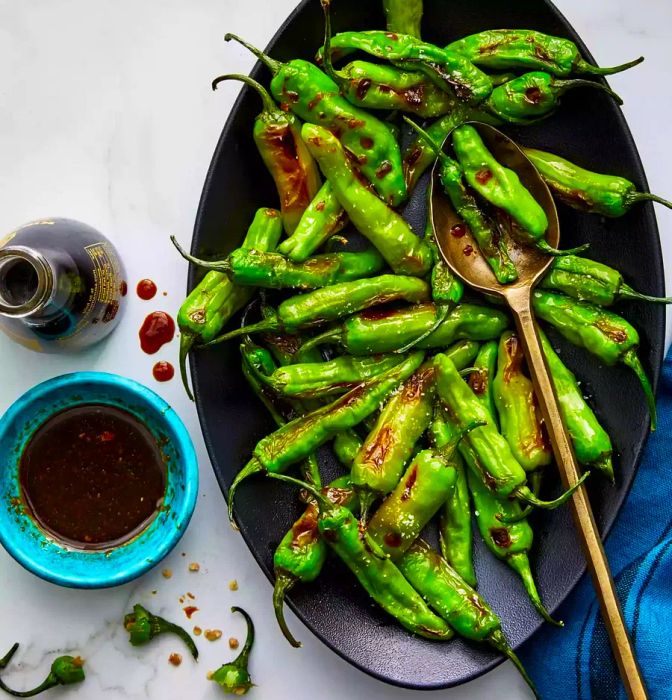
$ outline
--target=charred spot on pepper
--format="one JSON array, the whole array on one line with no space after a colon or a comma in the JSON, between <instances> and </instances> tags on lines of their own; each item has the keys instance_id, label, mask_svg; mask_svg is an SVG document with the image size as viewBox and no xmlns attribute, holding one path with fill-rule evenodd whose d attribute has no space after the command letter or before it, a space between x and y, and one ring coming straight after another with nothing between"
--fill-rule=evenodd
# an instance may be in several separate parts
<instances>
[{"instance_id":1,"label":"charred spot on pepper","mask_svg":"<svg viewBox=\"0 0 672 700\"><path fill-rule=\"evenodd\" d=\"M390 161L386 160L381 163L375 174L377 178L381 179L391 172L393 167Z\"/></svg>"},{"instance_id":2,"label":"charred spot on pepper","mask_svg":"<svg viewBox=\"0 0 672 700\"><path fill-rule=\"evenodd\" d=\"M352 491L350 489L334 487L329 487L323 490L324 495L333 503L337 505L343 505L348 502L352 495Z\"/></svg>"},{"instance_id":3,"label":"charred spot on pepper","mask_svg":"<svg viewBox=\"0 0 672 700\"><path fill-rule=\"evenodd\" d=\"M488 384L488 373L483 367L472 372L469 377L468 383L473 392L478 395L482 395L486 392Z\"/></svg>"},{"instance_id":4,"label":"charred spot on pepper","mask_svg":"<svg viewBox=\"0 0 672 700\"><path fill-rule=\"evenodd\" d=\"M411 150L405 155L404 159L404 163L407 167L411 167L416 164L423 154L423 149L421 145L415 144Z\"/></svg>"},{"instance_id":5,"label":"charred spot on pepper","mask_svg":"<svg viewBox=\"0 0 672 700\"><path fill-rule=\"evenodd\" d=\"M301 549L318 540L318 509L312 501L303 516L292 526L292 536L291 547L294 549Z\"/></svg>"},{"instance_id":6,"label":"charred spot on pepper","mask_svg":"<svg viewBox=\"0 0 672 700\"><path fill-rule=\"evenodd\" d=\"M539 88L535 86L531 86L526 89L524 93L526 101L532 104L539 105L542 101L543 97L543 93Z\"/></svg>"},{"instance_id":7,"label":"charred spot on pepper","mask_svg":"<svg viewBox=\"0 0 672 700\"><path fill-rule=\"evenodd\" d=\"M332 529L324 529L322 532L322 536L328 541L334 543L339 540L339 535L337 531Z\"/></svg>"},{"instance_id":8,"label":"charred spot on pepper","mask_svg":"<svg viewBox=\"0 0 672 700\"><path fill-rule=\"evenodd\" d=\"M521 345L517 336L512 334L505 343L505 348L507 355L508 361L503 373L504 382L509 383L514 376L520 373L524 355Z\"/></svg>"},{"instance_id":9,"label":"charred spot on pepper","mask_svg":"<svg viewBox=\"0 0 672 700\"><path fill-rule=\"evenodd\" d=\"M618 344L625 343L628 339L627 332L622 328L612 325L605 319L600 319L593 324L597 328L612 341Z\"/></svg>"},{"instance_id":10,"label":"charred spot on pepper","mask_svg":"<svg viewBox=\"0 0 672 700\"><path fill-rule=\"evenodd\" d=\"M475 175L475 179L482 185L486 184L492 179L493 175L492 171L488 168L484 168L478 171L477 171Z\"/></svg>"},{"instance_id":11,"label":"charred spot on pepper","mask_svg":"<svg viewBox=\"0 0 672 700\"><path fill-rule=\"evenodd\" d=\"M512 542L510 534L507 529L502 527L503 528L490 528L489 532L492 539L496 546L503 548L507 548L511 546Z\"/></svg>"},{"instance_id":12,"label":"charred spot on pepper","mask_svg":"<svg viewBox=\"0 0 672 700\"><path fill-rule=\"evenodd\" d=\"M368 446L364 455L364 462L372 466L376 471L380 471L390 449L394 442L394 432L390 426L385 426L377 433L373 442Z\"/></svg>"},{"instance_id":13,"label":"charred spot on pepper","mask_svg":"<svg viewBox=\"0 0 672 700\"><path fill-rule=\"evenodd\" d=\"M286 97L287 97L289 101L295 103L299 101L299 94L295 91L287 91L283 93Z\"/></svg>"},{"instance_id":14,"label":"charred spot on pepper","mask_svg":"<svg viewBox=\"0 0 672 700\"><path fill-rule=\"evenodd\" d=\"M321 102L324 97L324 93L317 93L307 104L307 108L310 112L311 111Z\"/></svg>"},{"instance_id":15,"label":"charred spot on pepper","mask_svg":"<svg viewBox=\"0 0 672 700\"><path fill-rule=\"evenodd\" d=\"M198 309L189 313L189 319L192 323L197 324L205 324L206 320L206 313L205 309Z\"/></svg>"},{"instance_id":16,"label":"charred spot on pepper","mask_svg":"<svg viewBox=\"0 0 672 700\"><path fill-rule=\"evenodd\" d=\"M414 464L409 475L405 482L404 489L400 498L401 502L407 501L411 496L412 490L417 480L418 472L418 466Z\"/></svg>"},{"instance_id":17,"label":"charred spot on pepper","mask_svg":"<svg viewBox=\"0 0 672 700\"><path fill-rule=\"evenodd\" d=\"M369 78L364 78L357 81L356 94L358 100L363 100L368 92L372 85L372 80Z\"/></svg>"},{"instance_id":18,"label":"charred spot on pepper","mask_svg":"<svg viewBox=\"0 0 672 700\"><path fill-rule=\"evenodd\" d=\"M390 531L385 534L383 539L386 545L391 548L398 548L402 543L402 538L400 533Z\"/></svg>"}]
</instances>

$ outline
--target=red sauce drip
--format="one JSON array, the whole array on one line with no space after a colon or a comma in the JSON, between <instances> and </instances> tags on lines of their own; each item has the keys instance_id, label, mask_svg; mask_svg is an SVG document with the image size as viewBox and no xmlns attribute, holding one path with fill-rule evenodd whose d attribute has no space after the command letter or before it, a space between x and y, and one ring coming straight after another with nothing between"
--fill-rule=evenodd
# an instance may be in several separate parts
<instances>
[{"instance_id":1,"label":"red sauce drip","mask_svg":"<svg viewBox=\"0 0 672 700\"><path fill-rule=\"evenodd\" d=\"M478 171L475 175L476 180L481 184L486 184L493 176L492 171L486 168Z\"/></svg>"},{"instance_id":2,"label":"red sauce drip","mask_svg":"<svg viewBox=\"0 0 672 700\"><path fill-rule=\"evenodd\" d=\"M155 380L159 382L165 382L171 380L174 376L175 370L172 364L166 361L159 361L153 366L152 373Z\"/></svg>"},{"instance_id":3,"label":"red sauce drip","mask_svg":"<svg viewBox=\"0 0 672 700\"><path fill-rule=\"evenodd\" d=\"M162 311L154 311L146 317L139 332L140 343L143 351L148 354L154 354L165 344L169 342L173 339L175 331L175 324L171 316Z\"/></svg>"},{"instance_id":4,"label":"red sauce drip","mask_svg":"<svg viewBox=\"0 0 672 700\"><path fill-rule=\"evenodd\" d=\"M121 281L119 289L120 295L123 297L127 295L128 290L128 286L126 281Z\"/></svg>"},{"instance_id":5,"label":"red sauce drip","mask_svg":"<svg viewBox=\"0 0 672 700\"><path fill-rule=\"evenodd\" d=\"M187 618L190 619L192 618L193 614L199 610L199 608L194 606L188 606L183 609Z\"/></svg>"},{"instance_id":6,"label":"red sauce drip","mask_svg":"<svg viewBox=\"0 0 672 700\"><path fill-rule=\"evenodd\" d=\"M150 279L143 279L138 282L136 289L137 294L139 298L145 300L149 300L153 298L157 292L157 287L155 283Z\"/></svg>"},{"instance_id":7,"label":"red sauce drip","mask_svg":"<svg viewBox=\"0 0 672 700\"><path fill-rule=\"evenodd\" d=\"M463 237L466 233L466 226L462 224L456 224L450 228L450 232L453 237L459 238Z\"/></svg>"},{"instance_id":8,"label":"red sauce drip","mask_svg":"<svg viewBox=\"0 0 672 700\"><path fill-rule=\"evenodd\" d=\"M468 244L463 250L464 255L466 256L470 256L473 252L473 246L472 246Z\"/></svg>"}]
</instances>

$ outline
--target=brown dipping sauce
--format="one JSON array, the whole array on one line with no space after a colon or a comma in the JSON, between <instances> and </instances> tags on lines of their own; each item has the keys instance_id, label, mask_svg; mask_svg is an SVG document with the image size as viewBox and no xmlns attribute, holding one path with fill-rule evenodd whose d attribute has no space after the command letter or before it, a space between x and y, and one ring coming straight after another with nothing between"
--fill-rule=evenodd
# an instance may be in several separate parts
<instances>
[{"instance_id":1,"label":"brown dipping sauce","mask_svg":"<svg viewBox=\"0 0 672 700\"><path fill-rule=\"evenodd\" d=\"M54 415L38 428L27 444L20 458L19 474L22 497L37 524L56 539L76 547L88 549L104 549L121 544L136 535L152 521L162 503L166 487L165 469L158 443L144 424L128 412L115 407L99 404L86 404L64 410Z\"/></svg>"}]
</instances>

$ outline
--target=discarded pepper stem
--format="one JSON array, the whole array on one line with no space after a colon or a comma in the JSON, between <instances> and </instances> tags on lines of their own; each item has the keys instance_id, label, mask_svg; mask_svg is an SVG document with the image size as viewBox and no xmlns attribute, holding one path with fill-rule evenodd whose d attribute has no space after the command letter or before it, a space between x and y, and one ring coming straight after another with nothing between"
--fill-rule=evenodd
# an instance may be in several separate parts
<instances>
[{"instance_id":1,"label":"discarded pepper stem","mask_svg":"<svg viewBox=\"0 0 672 700\"><path fill-rule=\"evenodd\" d=\"M0 689L14 697L26 698L35 696L54 687L79 683L85 681L85 675L83 667L84 661L79 657L73 657L69 655L58 656L52 663L49 674L37 687L27 691L18 691L11 689L0 678ZM0 661L0 670L6 668L20 646L17 641Z\"/></svg>"},{"instance_id":2,"label":"discarded pepper stem","mask_svg":"<svg viewBox=\"0 0 672 700\"><path fill-rule=\"evenodd\" d=\"M210 679L218 684L225 692L237 695L245 695L253 685L248 669L249 657L254 641L255 633L253 621L247 612L241 608L234 606L230 610L244 615L247 625L247 636L241 652L233 661L223 665L211 675Z\"/></svg>"},{"instance_id":3,"label":"discarded pepper stem","mask_svg":"<svg viewBox=\"0 0 672 700\"><path fill-rule=\"evenodd\" d=\"M148 643L155 637L161 634L169 633L178 636L185 644L196 661L198 657L198 650L190 635L181 627L159 616L153 614L139 604L135 604L132 613L127 614L124 618L124 627L129 633L129 641L134 646L141 646Z\"/></svg>"},{"instance_id":4,"label":"discarded pepper stem","mask_svg":"<svg viewBox=\"0 0 672 700\"><path fill-rule=\"evenodd\" d=\"M264 64L274 75L278 72L283 64L279 61L272 58L237 35L228 32L223 39L228 42L232 40L240 44L246 48L256 56L258 60Z\"/></svg>"}]
</instances>

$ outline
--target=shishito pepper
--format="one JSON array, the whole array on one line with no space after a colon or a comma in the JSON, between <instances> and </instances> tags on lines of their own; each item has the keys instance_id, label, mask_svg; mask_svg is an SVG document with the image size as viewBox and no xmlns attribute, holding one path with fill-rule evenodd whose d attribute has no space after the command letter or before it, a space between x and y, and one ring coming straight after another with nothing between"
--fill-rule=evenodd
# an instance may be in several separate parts
<instances>
[{"instance_id":1,"label":"shishito pepper","mask_svg":"<svg viewBox=\"0 0 672 700\"><path fill-rule=\"evenodd\" d=\"M496 407L494 398L493 383L497 369L498 344L495 340L484 343L479 349L478 354L473 364L474 369L468 377L468 384L476 396L491 414L496 425L498 424Z\"/></svg>"},{"instance_id":2,"label":"shishito pepper","mask_svg":"<svg viewBox=\"0 0 672 700\"><path fill-rule=\"evenodd\" d=\"M73 657L69 655L64 655L56 658L52 663L49 673L43 682L31 690L25 691L12 690L0 678L0 689L11 696L24 698L33 697L43 692L59 686L73 685L85 681L84 660L80 657ZM19 647L19 643L15 643L4 657L0 661L0 670L6 669Z\"/></svg>"},{"instance_id":3,"label":"shishito pepper","mask_svg":"<svg viewBox=\"0 0 672 700\"><path fill-rule=\"evenodd\" d=\"M559 79L541 70L522 75L494 88L481 108L488 110L496 117L507 123L522 125L531 124L552 114L559 106L563 95L569 91L578 88L587 88L604 92L615 100L617 104L622 105L622 99L604 84L582 79Z\"/></svg>"},{"instance_id":4,"label":"shishito pepper","mask_svg":"<svg viewBox=\"0 0 672 700\"><path fill-rule=\"evenodd\" d=\"M659 303L672 303L672 297L656 297L642 294L626 284L622 274L618 271L602 263L582 257L571 255L554 259L539 286L543 288L561 292L582 301L587 301L600 306L610 306L621 300L635 300Z\"/></svg>"},{"instance_id":5,"label":"shishito pepper","mask_svg":"<svg viewBox=\"0 0 672 700\"><path fill-rule=\"evenodd\" d=\"M501 622L483 598L449 566L445 560L422 539L418 539L399 560L397 565L402 573L430 606L440 614L460 636L470 640L487 643L511 660L537 698L538 696L536 689L517 656L510 647L501 628Z\"/></svg>"},{"instance_id":6,"label":"shishito pepper","mask_svg":"<svg viewBox=\"0 0 672 700\"><path fill-rule=\"evenodd\" d=\"M284 230L289 236L294 232L301 217L321 186L319 169L303 143L300 134L300 123L294 115L278 108L265 88L255 80L245 75L228 74L216 78L212 84L213 91L221 81L232 80L242 81L256 91L262 100L263 110L254 120L253 138L263 161L275 183L280 201Z\"/></svg>"},{"instance_id":7,"label":"shishito pepper","mask_svg":"<svg viewBox=\"0 0 672 700\"><path fill-rule=\"evenodd\" d=\"M146 608L139 604L135 604L132 613L127 614L124 618L124 627L128 632L131 645L140 646L147 644L158 635L167 633L176 635L184 642L194 659L198 660L198 650L190 635L181 627L149 612Z\"/></svg>"},{"instance_id":8,"label":"shishito pepper","mask_svg":"<svg viewBox=\"0 0 672 700\"><path fill-rule=\"evenodd\" d=\"M242 481L252 474L264 472L282 472L293 464L306 458L340 431L354 427L376 410L382 400L419 367L424 358L424 352L412 352L404 361L390 371L356 387L333 402L306 415L293 420L259 441L253 451L253 456L237 475L229 490L229 516L231 520L235 492Z\"/></svg>"},{"instance_id":9,"label":"shishito pepper","mask_svg":"<svg viewBox=\"0 0 672 700\"><path fill-rule=\"evenodd\" d=\"M363 440L359 436L354 430L350 429L337 434L332 445L334 453L339 461L346 469L350 470L355 459L363 444Z\"/></svg>"},{"instance_id":10,"label":"shishito pepper","mask_svg":"<svg viewBox=\"0 0 672 700\"><path fill-rule=\"evenodd\" d=\"M183 257L197 266L226 273L236 285L278 289L289 288L308 290L378 275L385 267L384 260L375 249L359 252L344 252L330 253L314 256L301 263L295 263L278 253L240 248L233 251L226 259L219 261L208 261L192 256L179 245L173 235L171 240Z\"/></svg>"},{"instance_id":11,"label":"shishito pepper","mask_svg":"<svg viewBox=\"0 0 672 700\"><path fill-rule=\"evenodd\" d=\"M440 87L454 93L461 100L470 104L478 104L487 98L493 89L490 77L461 55L422 41L416 37L379 30L369 31L347 31L336 34L331 40L332 58L345 56L355 51L361 51L382 60L401 64L405 67L421 70ZM320 62L323 53L321 49L316 59Z\"/></svg>"},{"instance_id":12,"label":"shishito pepper","mask_svg":"<svg viewBox=\"0 0 672 700\"><path fill-rule=\"evenodd\" d=\"M518 278L516 269L508 254L506 243L500 235L491 219L480 208L475 198L466 187L464 180L465 174L471 185L469 171L445 154L438 144L432 144L440 163L440 181L456 213L468 227L477 243L482 254L490 266L498 282L505 284L513 282ZM429 144L430 136L411 121L406 120ZM455 140L458 129L466 129L466 126L461 126L453 132Z\"/></svg>"},{"instance_id":13,"label":"shishito pepper","mask_svg":"<svg viewBox=\"0 0 672 700\"><path fill-rule=\"evenodd\" d=\"M473 560L473 547L471 505L464 462L459 453L452 454L451 463L455 471L455 484L444 505L439 524L439 539L442 555L469 586L476 586L476 576ZM435 412L430 431L434 445L439 449L449 444L452 437L440 410Z\"/></svg>"},{"instance_id":14,"label":"shishito pepper","mask_svg":"<svg viewBox=\"0 0 672 700\"><path fill-rule=\"evenodd\" d=\"M364 175L385 202L393 206L399 206L406 197L406 188L403 179L400 150L396 140L386 125L375 117L351 104L340 94L337 84L315 65L305 60L295 59L285 63L273 59L233 34L226 34L225 41L234 40L246 47L272 72L271 91L275 98L306 122L320 125L338 135L345 148L354 155Z\"/></svg>"},{"instance_id":15,"label":"shishito pepper","mask_svg":"<svg viewBox=\"0 0 672 700\"><path fill-rule=\"evenodd\" d=\"M647 192L638 192L634 183L623 177L593 172L580 167L557 155L531 148L522 148L525 154L537 169L554 195L572 208L609 217L619 217L624 215L634 203L645 201L654 201L672 209L672 202Z\"/></svg>"},{"instance_id":16,"label":"shishito pepper","mask_svg":"<svg viewBox=\"0 0 672 700\"><path fill-rule=\"evenodd\" d=\"M477 525L488 549L498 558L506 562L520 577L533 606L545 620L557 626L563 626L562 622L555 621L544 607L537 589L531 570L528 553L532 547L533 531L527 520L521 516L522 512L520 505L516 500L495 498L493 494L488 490L474 471L469 470L468 481L474 503Z\"/></svg>"},{"instance_id":17,"label":"shishito pepper","mask_svg":"<svg viewBox=\"0 0 672 700\"><path fill-rule=\"evenodd\" d=\"M613 447L609 436L584 398L575 376L564 364L553 348L544 332L538 329L539 336L555 389L560 410L572 442L577 460L581 465L597 469L613 483L614 475L612 459Z\"/></svg>"},{"instance_id":18,"label":"shishito pepper","mask_svg":"<svg viewBox=\"0 0 672 700\"><path fill-rule=\"evenodd\" d=\"M453 457L458 443L461 437L479 424L473 424L440 449L429 449L419 452L412 460L399 482L382 504L378 508L368 523L367 530L372 538L393 561L397 561L419 536L425 526L439 510L449 496L455 485L457 474L453 462Z\"/></svg>"},{"instance_id":19,"label":"shishito pepper","mask_svg":"<svg viewBox=\"0 0 672 700\"><path fill-rule=\"evenodd\" d=\"M305 510L282 539L275 551L273 560L274 564L275 580L273 596L273 605L277 621L285 637L291 645L298 648L302 645L291 633L287 625L284 614L284 600L287 593L298 583L308 583L314 581L320 574L327 556L327 545L319 533L318 525L319 507L312 499ZM326 488L321 491L329 501L353 510L358 503L348 476L343 476L335 480Z\"/></svg>"},{"instance_id":20,"label":"shishito pepper","mask_svg":"<svg viewBox=\"0 0 672 700\"><path fill-rule=\"evenodd\" d=\"M231 662L225 664L209 675L209 679L219 685L224 692L240 696L247 693L253 685L248 669L249 659L255 636L254 625L251 618L247 612L241 608L233 606L230 611L241 613L245 619L247 627L246 639L238 656Z\"/></svg>"},{"instance_id":21,"label":"shishito pepper","mask_svg":"<svg viewBox=\"0 0 672 700\"><path fill-rule=\"evenodd\" d=\"M336 196L330 183L326 181L306 209L303 214L293 234L278 245L277 252L287 256L293 262L303 262L311 256L332 236L342 230L347 223L348 219Z\"/></svg>"},{"instance_id":22,"label":"shishito pepper","mask_svg":"<svg viewBox=\"0 0 672 700\"><path fill-rule=\"evenodd\" d=\"M304 294L291 297L280 303L275 314L271 315L258 323L240 328L218 337L208 345L224 342L243 334L272 331L295 332L302 329L318 326L330 321L334 321L366 308L395 301L406 301L414 303L426 301L431 293L427 283L416 277L386 274L371 278L327 286Z\"/></svg>"},{"instance_id":23,"label":"shishito pepper","mask_svg":"<svg viewBox=\"0 0 672 700\"><path fill-rule=\"evenodd\" d=\"M534 290L532 297L532 306L536 315L556 328L560 334L574 344L587 350L608 365L614 365L620 362L631 368L637 376L643 388L651 416L651 431L656 429L656 412L655 397L649 380L637 355L637 348L639 344L639 334L631 324L620 316L610 311L586 302L578 301L562 294L558 294L543 290Z\"/></svg>"},{"instance_id":24,"label":"shishito pepper","mask_svg":"<svg viewBox=\"0 0 672 700\"><path fill-rule=\"evenodd\" d=\"M261 381L282 396L302 399L311 398L318 398L346 392L362 382L396 367L404 358L396 353L387 355L358 358L346 355L340 356L328 361L294 364L276 369L270 376L260 377Z\"/></svg>"},{"instance_id":25,"label":"shishito pepper","mask_svg":"<svg viewBox=\"0 0 672 700\"><path fill-rule=\"evenodd\" d=\"M336 196L354 225L378 250L395 273L421 276L428 272L432 263L432 254L426 244L416 236L403 218L383 202L360 180L343 147L332 133L321 127L306 123L302 129L302 136L312 154L318 162L323 173L330 182Z\"/></svg>"},{"instance_id":26,"label":"shishito pepper","mask_svg":"<svg viewBox=\"0 0 672 700\"><path fill-rule=\"evenodd\" d=\"M643 57L618 66L602 68L592 65L583 59L576 44L570 40L527 29L500 29L484 31L464 37L449 44L446 48L461 54L480 67L488 70L505 71L519 69L532 70L536 69L546 71L560 77L564 77L574 74L609 75L623 71L642 62Z\"/></svg>"},{"instance_id":27,"label":"shishito pepper","mask_svg":"<svg viewBox=\"0 0 672 700\"><path fill-rule=\"evenodd\" d=\"M207 343L217 336L231 317L251 299L253 289L236 287L225 273L213 271L207 273L201 281L190 293L182 304L178 312L177 321L180 332L180 368L183 383L189 397L193 400L186 372L186 361L189 352L196 342ZM282 222L280 214L277 210L268 208L259 208L256 213L241 247L265 251L274 250L282 234Z\"/></svg>"},{"instance_id":28,"label":"shishito pepper","mask_svg":"<svg viewBox=\"0 0 672 700\"><path fill-rule=\"evenodd\" d=\"M385 14L387 31L393 33L406 34L420 39L421 34L421 23L423 12L423 0L383 0L383 6Z\"/></svg>"},{"instance_id":29,"label":"shishito pepper","mask_svg":"<svg viewBox=\"0 0 672 700\"><path fill-rule=\"evenodd\" d=\"M480 422L484 424L471 431L459 445L459 450L470 468L478 470L477 476L489 491L499 499L517 500L538 507L549 509L555 508L566 502L590 473L584 474L578 482L553 501L542 501L536 497L527 484L527 477L523 468L514 457L507 442L494 425L492 417L463 380L451 359L444 354L439 354L434 357L436 386L438 396L447 411L447 415L459 429L476 422ZM468 456L470 451L478 458L471 461Z\"/></svg>"},{"instance_id":30,"label":"shishito pepper","mask_svg":"<svg viewBox=\"0 0 672 700\"><path fill-rule=\"evenodd\" d=\"M493 381L494 400L499 418L501 433L506 439L516 459L526 472L533 472L549 464L552 460L552 451L545 435L540 412L535 396L532 381L521 371L524 358L523 349L517 334L507 330L500 338L497 359L498 368Z\"/></svg>"},{"instance_id":31,"label":"shishito pepper","mask_svg":"<svg viewBox=\"0 0 672 700\"><path fill-rule=\"evenodd\" d=\"M361 528L358 520L347 508L333 503L313 487L286 475L270 473L271 477L286 481L309 491L316 500L319 510L318 522L319 532L333 550L352 572L373 600L410 632L429 639L446 640L452 638L454 632L442 619L435 615L391 560L384 555L365 530Z\"/></svg>"}]
</instances>

